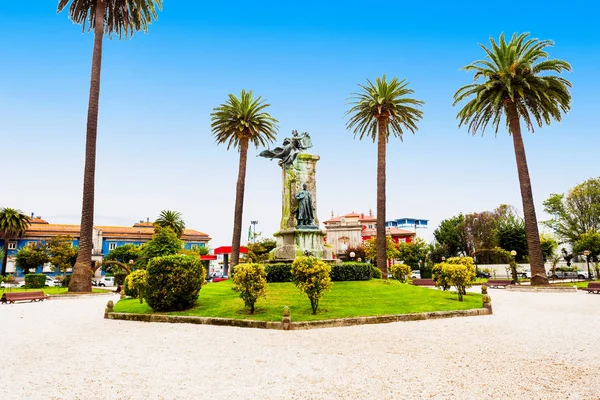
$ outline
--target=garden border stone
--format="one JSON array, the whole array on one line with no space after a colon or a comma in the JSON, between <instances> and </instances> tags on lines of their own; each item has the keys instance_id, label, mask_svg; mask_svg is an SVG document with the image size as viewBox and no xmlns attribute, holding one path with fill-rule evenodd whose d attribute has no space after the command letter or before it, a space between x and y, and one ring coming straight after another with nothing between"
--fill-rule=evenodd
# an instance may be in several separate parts
<instances>
[{"instance_id":1,"label":"garden border stone","mask_svg":"<svg viewBox=\"0 0 600 400\"><path fill-rule=\"evenodd\" d=\"M493 314L490 308L477 308L476 309L464 310L442 311L407 314L386 315L333 319L327 320L291 322L288 330L301 330L349 326L368 324L374 324L435 319L445 318L489 315ZM185 323L252 328L284 330L283 323L278 321L262 321L207 317L169 315L165 314L145 314L123 313L110 312L106 314L108 319L144 322L181 323Z\"/></svg>"},{"instance_id":2,"label":"garden border stone","mask_svg":"<svg viewBox=\"0 0 600 400\"><path fill-rule=\"evenodd\" d=\"M526 292L572 292L577 292L577 288L575 285L571 286L542 286L520 285L507 285L504 289L509 291Z\"/></svg>"}]
</instances>

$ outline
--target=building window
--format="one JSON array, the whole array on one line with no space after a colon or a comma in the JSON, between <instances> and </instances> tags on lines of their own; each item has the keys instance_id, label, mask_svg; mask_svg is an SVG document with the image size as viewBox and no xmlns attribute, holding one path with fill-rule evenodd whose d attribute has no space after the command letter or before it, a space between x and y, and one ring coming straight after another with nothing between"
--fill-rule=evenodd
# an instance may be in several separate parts
<instances>
[{"instance_id":1,"label":"building window","mask_svg":"<svg viewBox=\"0 0 600 400\"><path fill-rule=\"evenodd\" d=\"M370 229L374 229L374 225L373 224L369 224L368 227Z\"/></svg>"},{"instance_id":2,"label":"building window","mask_svg":"<svg viewBox=\"0 0 600 400\"><path fill-rule=\"evenodd\" d=\"M17 242L15 241L10 241L8 244L8 250L16 250L17 246Z\"/></svg>"},{"instance_id":3,"label":"building window","mask_svg":"<svg viewBox=\"0 0 600 400\"><path fill-rule=\"evenodd\" d=\"M34 247L39 243L36 241L31 241L27 243L27 246L30 247Z\"/></svg>"},{"instance_id":4,"label":"building window","mask_svg":"<svg viewBox=\"0 0 600 400\"><path fill-rule=\"evenodd\" d=\"M116 249L117 245L117 243L112 242L110 243L109 244L109 251L111 251L115 249Z\"/></svg>"},{"instance_id":5,"label":"building window","mask_svg":"<svg viewBox=\"0 0 600 400\"><path fill-rule=\"evenodd\" d=\"M199 245L198 247L198 244L192 244L191 247L191 249L198 249Z\"/></svg>"}]
</instances>

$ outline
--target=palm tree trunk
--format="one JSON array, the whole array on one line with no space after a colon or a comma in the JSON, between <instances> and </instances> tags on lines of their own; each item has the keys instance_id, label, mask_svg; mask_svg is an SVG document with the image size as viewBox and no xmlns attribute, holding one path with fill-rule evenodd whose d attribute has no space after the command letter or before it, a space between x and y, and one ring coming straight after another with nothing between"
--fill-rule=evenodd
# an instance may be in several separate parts
<instances>
[{"instance_id":1,"label":"palm tree trunk","mask_svg":"<svg viewBox=\"0 0 600 400\"><path fill-rule=\"evenodd\" d=\"M86 140L86 152L84 173L83 198L78 257L75 264L69 286L69 292L91 292L91 265L94 211L94 190L95 180L96 146L99 105L100 83L105 12L105 0L99 0L96 6L94 33L94 42L88 110Z\"/></svg>"},{"instance_id":2,"label":"palm tree trunk","mask_svg":"<svg viewBox=\"0 0 600 400\"><path fill-rule=\"evenodd\" d=\"M8 258L8 246L9 240L6 236L4 239L4 254L1 267L1 275L4 276L6 275L7 264Z\"/></svg>"},{"instance_id":3,"label":"palm tree trunk","mask_svg":"<svg viewBox=\"0 0 600 400\"><path fill-rule=\"evenodd\" d=\"M516 104L513 102L507 105L507 115L513 140L520 186L523 208L529 253L529 258L531 270L531 285L547 285L549 282L545 271L536 215L525 151L521 132L519 119Z\"/></svg>"},{"instance_id":4,"label":"palm tree trunk","mask_svg":"<svg viewBox=\"0 0 600 400\"><path fill-rule=\"evenodd\" d=\"M232 241L231 269L232 268L239 263L242 221L245 186L246 169L249 138L245 137L240 140L240 154L238 176L236 191L236 198L234 216L234 227Z\"/></svg>"},{"instance_id":5,"label":"palm tree trunk","mask_svg":"<svg viewBox=\"0 0 600 400\"><path fill-rule=\"evenodd\" d=\"M387 133L387 118L380 118L378 121L378 144L377 167L377 215L376 238L376 245L377 267L381 270L383 279L387 280L388 276L387 265L386 247L387 243L386 238L385 220L386 216L386 155Z\"/></svg>"}]
</instances>

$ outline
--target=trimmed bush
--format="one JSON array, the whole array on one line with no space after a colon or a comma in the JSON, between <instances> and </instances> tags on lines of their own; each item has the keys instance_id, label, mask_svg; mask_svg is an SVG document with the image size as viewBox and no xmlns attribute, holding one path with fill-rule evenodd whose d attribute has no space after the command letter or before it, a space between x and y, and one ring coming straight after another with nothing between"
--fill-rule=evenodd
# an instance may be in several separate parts
<instances>
[{"instance_id":1,"label":"trimmed bush","mask_svg":"<svg viewBox=\"0 0 600 400\"><path fill-rule=\"evenodd\" d=\"M197 257L185 255L168 255L170 256L156 257L149 261L147 268L147 278L148 284L145 296L145 300L152 309L156 311L180 311L193 307L197 299L205 277L205 271L200 260Z\"/></svg>"},{"instance_id":2,"label":"trimmed bush","mask_svg":"<svg viewBox=\"0 0 600 400\"><path fill-rule=\"evenodd\" d=\"M292 274L294 283L301 291L307 295L311 303L312 311L313 316L317 312L319 301L323 294L331 288L332 284L330 277L331 267L322 261L312 257L297 257L292 264Z\"/></svg>"},{"instance_id":3,"label":"trimmed bush","mask_svg":"<svg viewBox=\"0 0 600 400\"><path fill-rule=\"evenodd\" d=\"M128 280L129 279L125 279L125 281L123 285L123 289L126 296L134 298L137 297L137 293L134 289L129 287Z\"/></svg>"},{"instance_id":4,"label":"trimmed bush","mask_svg":"<svg viewBox=\"0 0 600 400\"><path fill-rule=\"evenodd\" d=\"M46 280L46 275L44 274L29 274L25 275L25 287L28 288L44 288Z\"/></svg>"},{"instance_id":5,"label":"trimmed bush","mask_svg":"<svg viewBox=\"0 0 600 400\"><path fill-rule=\"evenodd\" d=\"M266 274L266 279L268 283L281 282L292 282L292 276L291 271L292 263L271 263L264 266Z\"/></svg>"},{"instance_id":6,"label":"trimmed bush","mask_svg":"<svg viewBox=\"0 0 600 400\"><path fill-rule=\"evenodd\" d=\"M432 268L429 266L422 266L420 269L420 275L422 279L431 279L432 277Z\"/></svg>"},{"instance_id":7,"label":"trimmed bush","mask_svg":"<svg viewBox=\"0 0 600 400\"><path fill-rule=\"evenodd\" d=\"M371 279L372 273L372 268L371 264L359 262L345 262L340 264L335 264L331 266L331 274L330 276L332 281L356 281L367 280Z\"/></svg>"},{"instance_id":8,"label":"trimmed bush","mask_svg":"<svg viewBox=\"0 0 600 400\"><path fill-rule=\"evenodd\" d=\"M394 279L398 280L402 283L406 283L408 279L410 279L412 272L411 265L405 264L397 263L399 264L392 264L390 267L390 271Z\"/></svg>"},{"instance_id":9,"label":"trimmed bush","mask_svg":"<svg viewBox=\"0 0 600 400\"><path fill-rule=\"evenodd\" d=\"M476 272L475 265L471 257L454 257L449 259L444 263L434 265L434 274L437 270L441 281L446 286L455 286L457 289L459 301L463 302L463 297L466 293L466 288L472 285L476 278ZM437 280L435 285L440 286Z\"/></svg>"},{"instance_id":10,"label":"trimmed bush","mask_svg":"<svg viewBox=\"0 0 600 400\"><path fill-rule=\"evenodd\" d=\"M262 297L266 297L266 292L267 282L265 269L259 264L242 263L235 266L235 274L233 278L233 285L232 290L240 293L240 297L244 302L245 306L250 308L250 313L254 315L255 304L258 299Z\"/></svg>"},{"instance_id":11,"label":"trimmed bush","mask_svg":"<svg viewBox=\"0 0 600 400\"><path fill-rule=\"evenodd\" d=\"M141 304L143 301L144 295L147 288L147 271L142 269L133 271L133 272L126 277L125 281L129 290L134 293L134 297L138 298Z\"/></svg>"},{"instance_id":12,"label":"trimmed bush","mask_svg":"<svg viewBox=\"0 0 600 400\"><path fill-rule=\"evenodd\" d=\"M382 279L382 274L381 270L379 270L376 266L371 264L372 276L373 279Z\"/></svg>"}]
</instances>

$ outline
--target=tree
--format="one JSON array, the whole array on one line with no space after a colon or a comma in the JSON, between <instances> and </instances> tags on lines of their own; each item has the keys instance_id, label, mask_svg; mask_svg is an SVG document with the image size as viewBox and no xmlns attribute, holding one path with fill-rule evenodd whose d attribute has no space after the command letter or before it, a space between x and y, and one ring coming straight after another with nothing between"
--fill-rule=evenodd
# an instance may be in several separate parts
<instances>
[{"instance_id":1,"label":"tree","mask_svg":"<svg viewBox=\"0 0 600 400\"><path fill-rule=\"evenodd\" d=\"M142 267L145 267L151 259L158 257L180 254L183 249L183 242L171 228L167 227L164 228L156 227L152 240L143 245L141 250L142 256L139 260L138 264Z\"/></svg>"},{"instance_id":2,"label":"tree","mask_svg":"<svg viewBox=\"0 0 600 400\"><path fill-rule=\"evenodd\" d=\"M233 147L238 149L240 154L234 215L234 221L232 241L232 251L230 263L232 268L238 264L241 238L242 221L248 146L250 142L256 147L265 146L274 141L277 130L277 120L264 111L269 106L260 96L255 99L251 91L242 90L239 98L233 94L229 94L229 101L215 108L211 114L211 128L218 144L227 144L227 150Z\"/></svg>"},{"instance_id":3,"label":"tree","mask_svg":"<svg viewBox=\"0 0 600 400\"><path fill-rule=\"evenodd\" d=\"M161 9L163 0L59 0L57 12L61 12L70 4L68 15L73 22L94 31L94 39L87 120L86 139L86 148L84 174L82 212L79 243L80 249L78 257L69 286L69 291L80 292L91 292L91 265L93 226L96 143L98 119L103 37L105 33L109 35L115 34L120 37L132 37L134 32L142 30L146 33L149 24L157 17L157 9ZM95 21L103 21L97 25Z\"/></svg>"},{"instance_id":4,"label":"tree","mask_svg":"<svg viewBox=\"0 0 600 400\"><path fill-rule=\"evenodd\" d=\"M372 237L364 242L364 246L365 256L369 260L376 265L378 265L377 261L378 249L378 243L376 237ZM386 248L386 259L396 259L398 256L398 250L397 245L394 241L391 236L386 236L386 242L385 240ZM382 269L378 267L380 270Z\"/></svg>"},{"instance_id":5,"label":"tree","mask_svg":"<svg viewBox=\"0 0 600 400\"><path fill-rule=\"evenodd\" d=\"M24 214L19 210L11 208L0 208L0 236L2 236L4 240L4 253L2 258L1 273L4 277L6 270L8 258L8 247L9 241L22 236L27 230L31 223L30 217Z\"/></svg>"},{"instance_id":6,"label":"tree","mask_svg":"<svg viewBox=\"0 0 600 400\"><path fill-rule=\"evenodd\" d=\"M575 242L579 240L580 235L590 232L600 232L600 177L589 179L569 190L566 196L563 194L553 194L543 203L545 211L549 214L553 215L554 219L548 221L544 221L544 224L553 229L558 237L564 241L574 245Z\"/></svg>"},{"instance_id":7,"label":"tree","mask_svg":"<svg viewBox=\"0 0 600 400\"><path fill-rule=\"evenodd\" d=\"M555 255L555 252L558 247L558 242L554 238L549 235L541 234L540 237L540 242L545 263L549 260L552 260Z\"/></svg>"},{"instance_id":8,"label":"tree","mask_svg":"<svg viewBox=\"0 0 600 400\"><path fill-rule=\"evenodd\" d=\"M481 45L487 55L487 59L477 61L465 67L465 71L474 71L475 83L461 87L454 96L454 105L466 99L470 99L458 113L459 125L467 124L471 133L483 132L491 121L497 135L503 115L513 141L522 199L532 276L531 285L548 284L548 279L545 272L530 179L520 125L522 119L528 130L534 132L534 122L541 126L550 123L552 119L560 121L563 113L569 112L571 97L569 90L571 83L565 79L554 74L571 70L570 65L566 61L549 59L545 48L553 45L553 41L528 38L529 34L514 34L509 42L505 41L504 34L500 35L499 44L490 37L491 49ZM478 82L479 78L483 78L483 82Z\"/></svg>"},{"instance_id":9,"label":"tree","mask_svg":"<svg viewBox=\"0 0 600 400\"><path fill-rule=\"evenodd\" d=\"M67 270L74 267L78 253L78 248L72 246L73 238L74 237L66 235L59 235L52 238L48 243L49 260L55 270L56 268L63 273L63 277L66 277Z\"/></svg>"},{"instance_id":10,"label":"tree","mask_svg":"<svg viewBox=\"0 0 600 400\"><path fill-rule=\"evenodd\" d=\"M365 247L362 243L356 246L349 246L344 253L343 258L341 258L345 261L361 261L365 262L368 258L366 254ZM352 253L354 253L354 257L351 256Z\"/></svg>"},{"instance_id":11,"label":"tree","mask_svg":"<svg viewBox=\"0 0 600 400\"><path fill-rule=\"evenodd\" d=\"M163 227L168 227L180 237L181 237L185 230L185 223L180 212L168 210L162 210L160 215L154 223L155 226Z\"/></svg>"},{"instance_id":12,"label":"tree","mask_svg":"<svg viewBox=\"0 0 600 400\"><path fill-rule=\"evenodd\" d=\"M143 245L125 244L126 245L119 246L110 251L107 255L103 257L103 261L117 261L123 263L128 263L131 261L136 262L142 257L143 253Z\"/></svg>"},{"instance_id":13,"label":"tree","mask_svg":"<svg viewBox=\"0 0 600 400\"><path fill-rule=\"evenodd\" d=\"M262 297L266 297L267 282L266 277L267 275L263 266L256 263L244 263L236 265L235 272L233 278L233 290L240 293L240 297L244 302L246 307L250 308L250 314L254 314L256 301Z\"/></svg>"},{"instance_id":14,"label":"tree","mask_svg":"<svg viewBox=\"0 0 600 400\"><path fill-rule=\"evenodd\" d=\"M600 257L600 233L591 231L581 235L575 243L573 247L573 251L577 253L583 254L584 251L589 251L589 261L598 262Z\"/></svg>"},{"instance_id":15,"label":"tree","mask_svg":"<svg viewBox=\"0 0 600 400\"><path fill-rule=\"evenodd\" d=\"M404 80L399 81L395 76L389 83L384 74L382 78L377 78L375 84L368 80L366 85L359 84L361 92L352 94L349 103L351 107L346 114L349 118L346 129L352 130L361 141L366 136L377 142L377 212L376 235L379 239L377 243L377 266L382 272L383 278L387 280L386 236L385 224L386 220L386 146L391 134L402 139L403 130L408 130L413 133L418 129L416 123L422 118L423 112L419 108L424 102L408 97L415 92L408 88L408 83Z\"/></svg>"},{"instance_id":16,"label":"tree","mask_svg":"<svg viewBox=\"0 0 600 400\"><path fill-rule=\"evenodd\" d=\"M313 315L316 315L320 299L325 292L329 291L333 284L330 279L331 267L324 262L313 257L300 256L295 258L292 264L291 273L295 284L302 292L306 294L310 301Z\"/></svg>"},{"instance_id":17,"label":"tree","mask_svg":"<svg viewBox=\"0 0 600 400\"><path fill-rule=\"evenodd\" d=\"M465 218L462 213L457 216L443 220L433 234L436 241L440 246L444 248L447 254L443 254L447 258L467 254L467 244L464 236L465 230L460 228L463 227Z\"/></svg>"},{"instance_id":18,"label":"tree","mask_svg":"<svg viewBox=\"0 0 600 400\"><path fill-rule=\"evenodd\" d=\"M270 238L266 238L262 240L252 243L248 243L246 247L247 247L248 251L246 258L250 262L255 262L267 261L269 256L270 251L277 247L277 243L274 239Z\"/></svg>"},{"instance_id":19,"label":"tree","mask_svg":"<svg viewBox=\"0 0 600 400\"><path fill-rule=\"evenodd\" d=\"M498 222L498 215L496 212L486 211L477 213L473 213L465 215L463 223L459 227L462 231L466 246L467 255L472 256L478 251L482 249L491 249L497 245L497 239L496 235Z\"/></svg>"},{"instance_id":20,"label":"tree","mask_svg":"<svg viewBox=\"0 0 600 400\"><path fill-rule=\"evenodd\" d=\"M47 252L47 246L42 243L36 243L38 244L25 246L19 249L16 254L15 261L16 267L22 271L24 275L25 275L38 268L40 266L50 261Z\"/></svg>"},{"instance_id":21,"label":"tree","mask_svg":"<svg viewBox=\"0 0 600 400\"><path fill-rule=\"evenodd\" d=\"M429 250L429 245L424 239L420 238L416 238L413 242L408 243L402 242L398 244L398 254L397 258L402 261L406 264L410 266L414 270L419 269L425 261L427 257Z\"/></svg>"},{"instance_id":22,"label":"tree","mask_svg":"<svg viewBox=\"0 0 600 400\"><path fill-rule=\"evenodd\" d=\"M528 253L527 241L525 225L523 219L515 215L511 215L499 222L496 232L498 246L510 252L514 250L517 254L516 257L516 261L520 262L524 262Z\"/></svg>"}]
</instances>

